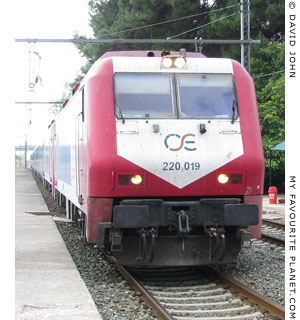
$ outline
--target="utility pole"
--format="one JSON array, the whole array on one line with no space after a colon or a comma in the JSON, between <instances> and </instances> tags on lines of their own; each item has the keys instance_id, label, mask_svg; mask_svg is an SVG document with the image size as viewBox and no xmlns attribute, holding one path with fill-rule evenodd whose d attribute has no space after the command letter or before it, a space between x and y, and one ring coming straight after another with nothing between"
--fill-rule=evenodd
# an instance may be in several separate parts
<instances>
[{"instance_id":1,"label":"utility pole","mask_svg":"<svg viewBox=\"0 0 300 320\"><path fill-rule=\"evenodd\" d=\"M241 64L246 68L250 75L251 68L250 67L251 46L250 27L250 0L241 0L240 3L240 16L241 24L240 22L241 36Z\"/></svg>"}]
</instances>

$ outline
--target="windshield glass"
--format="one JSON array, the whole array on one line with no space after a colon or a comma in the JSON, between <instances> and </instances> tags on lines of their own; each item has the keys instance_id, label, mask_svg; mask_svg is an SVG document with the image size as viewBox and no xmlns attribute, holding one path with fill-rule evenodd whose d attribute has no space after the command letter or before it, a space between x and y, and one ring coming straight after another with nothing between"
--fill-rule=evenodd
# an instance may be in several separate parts
<instances>
[{"instance_id":1,"label":"windshield glass","mask_svg":"<svg viewBox=\"0 0 300 320\"><path fill-rule=\"evenodd\" d=\"M232 114L236 112L235 103L235 95L232 75L226 74L205 74L199 75L176 75L179 106L179 116L182 118L232 118L237 114Z\"/></svg>"},{"instance_id":2,"label":"windshield glass","mask_svg":"<svg viewBox=\"0 0 300 320\"><path fill-rule=\"evenodd\" d=\"M138 74L120 73L114 75L115 104L116 108L116 114L118 118L176 118L175 108L173 103L172 74Z\"/></svg>"},{"instance_id":3,"label":"windshield glass","mask_svg":"<svg viewBox=\"0 0 300 320\"><path fill-rule=\"evenodd\" d=\"M160 119L167 118L215 118L236 119L238 115L236 103L236 97L233 76L230 74L158 74L126 73L116 73L114 76L114 88L115 112L118 119L147 118L156 118Z\"/></svg>"}]
</instances>

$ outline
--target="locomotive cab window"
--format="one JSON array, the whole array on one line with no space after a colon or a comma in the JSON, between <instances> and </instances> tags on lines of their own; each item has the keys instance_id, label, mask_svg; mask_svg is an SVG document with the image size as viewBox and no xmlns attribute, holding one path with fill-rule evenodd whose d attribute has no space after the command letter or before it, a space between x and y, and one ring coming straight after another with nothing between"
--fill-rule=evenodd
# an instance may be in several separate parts
<instances>
[{"instance_id":1,"label":"locomotive cab window","mask_svg":"<svg viewBox=\"0 0 300 320\"><path fill-rule=\"evenodd\" d=\"M179 107L179 114L181 118L229 118L234 119L237 117L236 98L233 79L232 75L226 74L204 74L198 75L177 75L176 78Z\"/></svg>"},{"instance_id":2,"label":"locomotive cab window","mask_svg":"<svg viewBox=\"0 0 300 320\"><path fill-rule=\"evenodd\" d=\"M118 118L175 118L176 116L173 99L173 93L172 85L173 87L172 75L168 74L143 74L135 73L133 74L127 73L114 74L115 111Z\"/></svg>"},{"instance_id":3,"label":"locomotive cab window","mask_svg":"<svg viewBox=\"0 0 300 320\"><path fill-rule=\"evenodd\" d=\"M161 119L188 118L192 119L203 118L230 119L235 120L238 116L234 80L232 74L170 74L116 73L114 76L114 89L115 113L118 119L134 119L156 118Z\"/></svg>"}]
</instances>

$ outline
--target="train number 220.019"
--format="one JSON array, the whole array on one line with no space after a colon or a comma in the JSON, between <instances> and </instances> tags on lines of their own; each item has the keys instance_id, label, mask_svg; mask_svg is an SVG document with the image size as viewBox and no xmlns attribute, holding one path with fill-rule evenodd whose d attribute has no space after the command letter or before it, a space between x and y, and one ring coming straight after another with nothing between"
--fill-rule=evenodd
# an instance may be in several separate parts
<instances>
[{"instance_id":1,"label":"train number 220.019","mask_svg":"<svg viewBox=\"0 0 300 320\"><path fill-rule=\"evenodd\" d=\"M183 169L184 170L188 171L189 170L199 170L200 168L200 163L198 162L186 162L182 163L178 162L163 162L163 170L170 170L170 171L174 170L178 171Z\"/></svg>"}]
</instances>

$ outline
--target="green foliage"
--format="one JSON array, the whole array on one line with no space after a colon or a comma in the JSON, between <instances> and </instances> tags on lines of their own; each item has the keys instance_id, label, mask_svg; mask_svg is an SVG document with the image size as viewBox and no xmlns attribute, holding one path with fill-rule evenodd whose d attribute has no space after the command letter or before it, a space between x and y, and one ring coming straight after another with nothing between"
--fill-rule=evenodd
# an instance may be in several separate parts
<instances>
[{"instance_id":1,"label":"green foliage","mask_svg":"<svg viewBox=\"0 0 300 320\"><path fill-rule=\"evenodd\" d=\"M271 165L272 178L273 184L277 185L283 192L284 180L284 169L285 153L281 151L272 151L271 159L271 163L267 160L270 156L270 148L285 140L285 103L284 99L285 87L284 73L274 79L270 79L268 83L258 94L258 98L263 101L259 105L259 110L262 132L264 151L266 162L266 181L269 182L270 166Z\"/></svg>"},{"instance_id":2,"label":"green foliage","mask_svg":"<svg viewBox=\"0 0 300 320\"><path fill-rule=\"evenodd\" d=\"M267 39L281 43L285 40L285 5L284 1L280 0L267 0L263 1L259 0L251 0L251 35L257 35L260 33Z\"/></svg>"},{"instance_id":3,"label":"green foliage","mask_svg":"<svg viewBox=\"0 0 300 320\"><path fill-rule=\"evenodd\" d=\"M268 41L262 38L262 43L260 47L256 49L253 59L251 61L251 66L256 87L259 112L264 151L266 162L266 168L265 191L269 184L271 171L273 184L277 185L280 191L284 191L285 152L279 151L272 151L272 159L270 164L270 149L285 140L285 75L283 72L272 74L275 72L284 70L284 44L272 41Z\"/></svg>"},{"instance_id":4,"label":"green foliage","mask_svg":"<svg viewBox=\"0 0 300 320\"><path fill-rule=\"evenodd\" d=\"M251 0L250 33L252 39L260 39L262 38L279 42L284 42L285 15L284 2L280 0L268 0L264 1L258 0ZM215 21L237 12L237 14L221 21L210 25L201 30L201 37L208 39L240 39L240 12L239 1L235 0L216 0L211 10L220 9L231 6L235 6L225 10L221 10L210 14L210 21ZM204 53L208 56L229 57L233 59L240 60L240 50L239 46L231 45L208 45L204 47ZM251 47L255 50L259 45L254 45ZM250 56L254 56L252 52Z\"/></svg>"},{"instance_id":5,"label":"green foliage","mask_svg":"<svg viewBox=\"0 0 300 320\"><path fill-rule=\"evenodd\" d=\"M167 24L162 23L166 21L180 18L184 16L197 14L208 10L207 4L193 1L195 0L168 0L164 1L156 0L111 0L107 1L101 0L92 0L89 2L90 10L90 24L94 32L94 36L98 39L113 38L142 39L153 39L158 38L165 39L173 36L185 30L189 30L196 27L199 20L191 18L178 20ZM77 48L86 56L89 62L93 62L107 51L122 50L176 50L180 48L180 45L170 47L166 47L162 45L152 45L108 44L76 44ZM188 33L188 37L194 37L196 33ZM208 21L208 17L201 16L204 22ZM194 45L185 49L194 51ZM148 25L154 25L150 28L143 28ZM81 38L77 33L74 38Z\"/></svg>"},{"instance_id":6,"label":"green foliage","mask_svg":"<svg viewBox=\"0 0 300 320\"><path fill-rule=\"evenodd\" d=\"M253 77L259 77L255 81L257 91L262 90L268 83L270 81L270 77L260 77L263 75L270 74L274 72L281 71L285 69L285 58L284 43L280 43L270 40L266 38L260 33L257 38L261 40L261 44L258 46L252 46L251 71ZM275 79L277 77L275 74Z\"/></svg>"}]
</instances>

